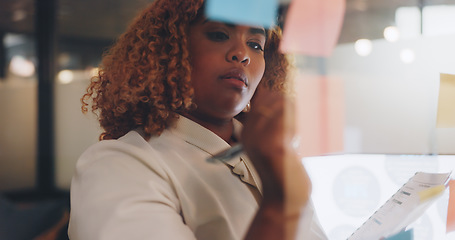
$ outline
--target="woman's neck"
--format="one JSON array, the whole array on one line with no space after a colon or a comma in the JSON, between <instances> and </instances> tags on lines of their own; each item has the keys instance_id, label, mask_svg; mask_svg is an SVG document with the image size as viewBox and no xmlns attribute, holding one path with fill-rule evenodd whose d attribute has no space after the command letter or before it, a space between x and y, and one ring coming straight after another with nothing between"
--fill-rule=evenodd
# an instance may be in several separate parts
<instances>
[{"instance_id":1,"label":"woman's neck","mask_svg":"<svg viewBox=\"0 0 455 240\"><path fill-rule=\"evenodd\" d=\"M233 118L220 119L206 116L203 116L194 112L190 113L185 113L181 115L185 116L185 117L190 119L204 127L208 129L217 135L231 145L237 141L235 137L233 136L234 131Z\"/></svg>"}]
</instances>

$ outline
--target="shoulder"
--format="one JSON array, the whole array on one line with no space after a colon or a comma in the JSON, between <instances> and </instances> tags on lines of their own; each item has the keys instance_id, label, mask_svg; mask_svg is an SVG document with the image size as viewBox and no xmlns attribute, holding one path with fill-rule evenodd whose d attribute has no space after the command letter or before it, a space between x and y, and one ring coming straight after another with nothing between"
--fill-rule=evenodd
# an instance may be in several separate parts
<instances>
[{"instance_id":1,"label":"shoulder","mask_svg":"<svg viewBox=\"0 0 455 240\"><path fill-rule=\"evenodd\" d=\"M116 140L103 140L93 145L84 152L78 160L75 172L72 179L71 188L72 199L78 204L99 204L96 200L102 196L111 199L126 199L125 194L131 196L141 196L144 194L151 194L155 196L166 196L168 205L177 206L178 202L172 187L171 173L164 163L165 159L152 147L145 140L136 130L131 132Z\"/></svg>"},{"instance_id":2,"label":"shoulder","mask_svg":"<svg viewBox=\"0 0 455 240\"><path fill-rule=\"evenodd\" d=\"M173 226L181 226L181 216L177 213L181 211L180 203L165 166L164 161L152 146L136 131L133 131L116 140L104 140L93 145L84 152L78 161L71 185L71 217L69 234L75 239L140 239L132 236L155 236L160 229L149 227L150 223L157 225L164 219L172 219ZM183 230L190 235L193 233ZM154 215L163 217L152 217ZM135 224L124 224L126 222Z\"/></svg>"},{"instance_id":3,"label":"shoulder","mask_svg":"<svg viewBox=\"0 0 455 240\"><path fill-rule=\"evenodd\" d=\"M154 172L163 177L166 175L160 162L163 161L162 156L136 131L131 131L117 140L103 140L89 147L79 158L76 165L76 175L91 171L99 173L109 172L118 174L120 172L126 173L130 170L132 174L141 172L148 173L152 168Z\"/></svg>"}]
</instances>

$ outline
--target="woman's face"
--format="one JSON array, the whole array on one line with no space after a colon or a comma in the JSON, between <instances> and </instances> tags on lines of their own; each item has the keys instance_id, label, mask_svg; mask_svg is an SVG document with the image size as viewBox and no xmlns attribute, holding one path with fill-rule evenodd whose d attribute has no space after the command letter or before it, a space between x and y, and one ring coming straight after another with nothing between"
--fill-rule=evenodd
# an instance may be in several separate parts
<instances>
[{"instance_id":1,"label":"woman's face","mask_svg":"<svg viewBox=\"0 0 455 240\"><path fill-rule=\"evenodd\" d=\"M194 113L201 117L205 117L215 119L224 119L231 118L238 114L246 105L251 98L263 75L265 70L264 49L266 39L264 28L258 28L246 26L235 25L212 21L204 19L199 19L190 26L189 37L189 49L192 67L192 73L191 77L195 93L194 103L198 106Z\"/></svg>"}]
</instances>

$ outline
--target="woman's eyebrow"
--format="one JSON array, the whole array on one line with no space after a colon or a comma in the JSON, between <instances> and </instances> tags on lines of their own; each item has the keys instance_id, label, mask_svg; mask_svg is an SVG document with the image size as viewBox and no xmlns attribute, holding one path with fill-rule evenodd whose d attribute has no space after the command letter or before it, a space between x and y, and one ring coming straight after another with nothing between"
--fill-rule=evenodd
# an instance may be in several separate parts
<instances>
[{"instance_id":1,"label":"woman's eyebrow","mask_svg":"<svg viewBox=\"0 0 455 240\"><path fill-rule=\"evenodd\" d=\"M266 32L265 29L258 27L251 27L249 30L250 33L253 34L260 34L266 36ZM237 26L236 24L228 23L223 22L222 24L229 28L235 28ZM213 20L207 19L206 18L203 22L203 24L204 24L208 22L213 22Z\"/></svg>"},{"instance_id":2,"label":"woman's eyebrow","mask_svg":"<svg viewBox=\"0 0 455 240\"><path fill-rule=\"evenodd\" d=\"M249 30L251 34L260 34L264 36L266 36L266 33L264 29L262 28L250 28Z\"/></svg>"}]
</instances>

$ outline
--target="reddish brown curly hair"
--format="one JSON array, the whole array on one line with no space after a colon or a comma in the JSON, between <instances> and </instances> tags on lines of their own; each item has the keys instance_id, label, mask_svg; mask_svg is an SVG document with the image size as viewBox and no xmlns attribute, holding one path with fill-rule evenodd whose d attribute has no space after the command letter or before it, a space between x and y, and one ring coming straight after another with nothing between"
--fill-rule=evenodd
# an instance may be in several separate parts
<instances>
[{"instance_id":1,"label":"reddish brown curly hair","mask_svg":"<svg viewBox=\"0 0 455 240\"><path fill-rule=\"evenodd\" d=\"M147 138L155 135L159 135L178 118L178 113L189 111L194 107L193 100L193 90L191 82L191 68L189 52L187 48L187 34L191 23L203 14L204 0L156 0L136 17L125 33L121 35L114 45L104 54L98 75L92 78L86 92L81 99L83 113L87 112L91 101L91 109L98 117L100 124L104 130L99 139L117 139L131 130L139 127L143 128ZM269 88L281 91L285 89L285 80L289 64L285 56L278 51L278 45L281 38L281 31L277 28L268 30L264 56L266 65L264 75L261 84Z\"/></svg>"}]
</instances>

